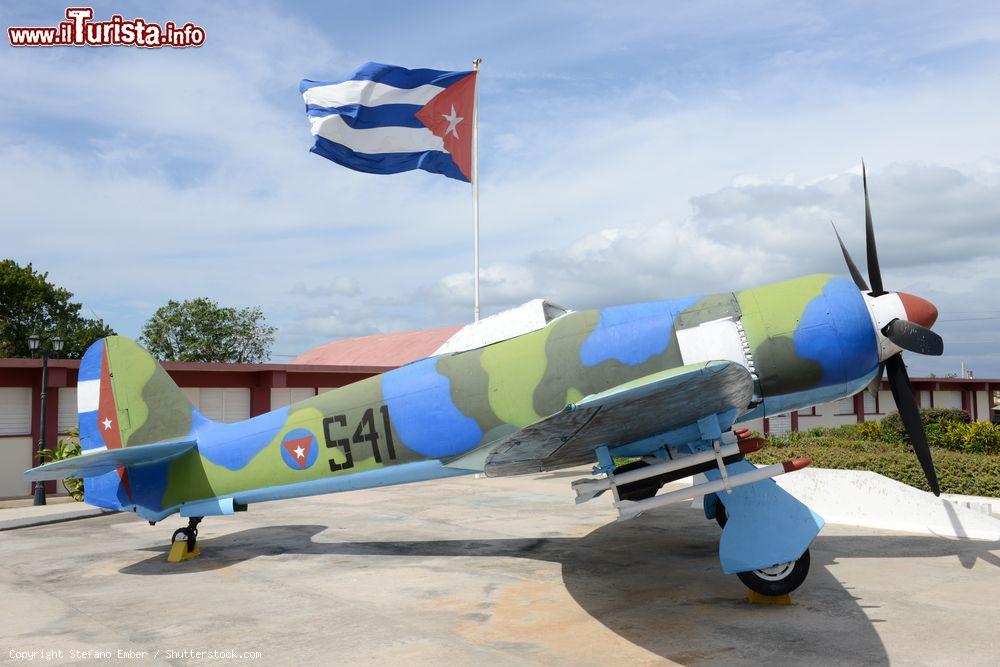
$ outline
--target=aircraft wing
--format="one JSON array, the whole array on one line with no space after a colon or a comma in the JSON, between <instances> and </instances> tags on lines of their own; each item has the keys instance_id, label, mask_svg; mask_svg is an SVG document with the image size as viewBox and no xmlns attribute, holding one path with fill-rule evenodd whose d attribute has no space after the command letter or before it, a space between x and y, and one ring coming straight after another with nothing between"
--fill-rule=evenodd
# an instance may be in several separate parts
<instances>
[{"instance_id":1,"label":"aircraft wing","mask_svg":"<svg viewBox=\"0 0 1000 667\"><path fill-rule=\"evenodd\" d=\"M746 368L734 362L713 361L694 364L649 375L584 398L561 411L526 427L490 445L483 469L488 477L508 476L552 470L595 462L595 449L600 446L617 447L697 423L700 418L717 413L733 412L733 420L748 409L753 393L753 380Z\"/></svg>"}]
</instances>

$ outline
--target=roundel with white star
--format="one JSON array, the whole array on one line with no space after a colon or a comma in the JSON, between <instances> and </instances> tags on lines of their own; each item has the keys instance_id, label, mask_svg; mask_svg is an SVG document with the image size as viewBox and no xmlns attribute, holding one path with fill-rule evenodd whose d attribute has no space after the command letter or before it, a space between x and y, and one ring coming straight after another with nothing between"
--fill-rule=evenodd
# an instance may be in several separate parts
<instances>
[{"instance_id":1,"label":"roundel with white star","mask_svg":"<svg viewBox=\"0 0 1000 667\"><path fill-rule=\"evenodd\" d=\"M319 448L316 438L308 429L296 429L286 433L281 442L281 456L286 465L295 470L303 470L311 467L317 461Z\"/></svg>"}]
</instances>

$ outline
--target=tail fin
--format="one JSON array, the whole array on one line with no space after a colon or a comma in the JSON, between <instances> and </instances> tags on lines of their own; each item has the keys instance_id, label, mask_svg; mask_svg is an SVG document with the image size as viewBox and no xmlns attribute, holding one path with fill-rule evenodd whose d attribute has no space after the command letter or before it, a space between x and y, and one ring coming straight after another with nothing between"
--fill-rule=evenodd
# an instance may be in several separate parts
<instances>
[{"instance_id":1,"label":"tail fin","mask_svg":"<svg viewBox=\"0 0 1000 667\"><path fill-rule=\"evenodd\" d=\"M170 377L152 356L130 338L114 336L97 341L88 349L81 362L78 381L78 408L82 449L87 450L100 448L115 449L184 438L192 429L193 407Z\"/></svg>"},{"instance_id":2,"label":"tail fin","mask_svg":"<svg viewBox=\"0 0 1000 667\"><path fill-rule=\"evenodd\" d=\"M81 362L78 380L78 406L81 446L84 454L188 438L192 430L194 408L166 372L150 354L128 337L112 336L95 342L86 352ZM86 503L116 509L129 502L131 492L125 466L117 470L87 478L84 484Z\"/></svg>"}]
</instances>

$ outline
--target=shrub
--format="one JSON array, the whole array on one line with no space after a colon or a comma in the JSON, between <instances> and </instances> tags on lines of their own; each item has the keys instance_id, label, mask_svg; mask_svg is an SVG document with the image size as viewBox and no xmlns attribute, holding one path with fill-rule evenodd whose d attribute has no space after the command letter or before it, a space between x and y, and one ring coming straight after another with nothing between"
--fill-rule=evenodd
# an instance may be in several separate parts
<instances>
[{"instance_id":1,"label":"shrub","mask_svg":"<svg viewBox=\"0 0 1000 667\"><path fill-rule=\"evenodd\" d=\"M978 422L966 423L951 421L947 421L929 425L926 429L929 442L932 446L957 451L988 454L1000 454L1000 427L986 422Z\"/></svg>"},{"instance_id":2,"label":"shrub","mask_svg":"<svg viewBox=\"0 0 1000 667\"><path fill-rule=\"evenodd\" d=\"M42 449L38 451L39 457L47 459L47 462L57 461L75 457L81 455L81 447L77 429L72 429L67 433L67 437L58 439L56 449ZM76 501L82 501L84 493L83 486L83 480L78 478L62 479L62 483L68 494Z\"/></svg>"},{"instance_id":3,"label":"shrub","mask_svg":"<svg viewBox=\"0 0 1000 667\"><path fill-rule=\"evenodd\" d=\"M965 426L966 434L964 451L980 453L1000 454L1000 425L996 425L988 422L971 422Z\"/></svg>"},{"instance_id":4,"label":"shrub","mask_svg":"<svg viewBox=\"0 0 1000 667\"><path fill-rule=\"evenodd\" d=\"M875 441L885 441L885 429L883 429L881 422L875 421L867 421L857 425L857 431L858 437L868 440Z\"/></svg>"},{"instance_id":5,"label":"shrub","mask_svg":"<svg viewBox=\"0 0 1000 667\"><path fill-rule=\"evenodd\" d=\"M929 425L950 422L971 423L971 418L967 411L951 408L920 408L919 412L921 420L926 430ZM906 431L898 412L893 412L881 421L884 437L903 442L908 442Z\"/></svg>"}]
</instances>

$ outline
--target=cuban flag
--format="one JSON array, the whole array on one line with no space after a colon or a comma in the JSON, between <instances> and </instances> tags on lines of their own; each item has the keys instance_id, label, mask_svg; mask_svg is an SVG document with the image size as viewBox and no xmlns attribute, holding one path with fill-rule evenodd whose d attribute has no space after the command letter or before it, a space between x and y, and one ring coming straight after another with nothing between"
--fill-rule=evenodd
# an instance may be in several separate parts
<instances>
[{"instance_id":1,"label":"cuban flag","mask_svg":"<svg viewBox=\"0 0 1000 667\"><path fill-rule=\"evenodd\" d=\"M359 68L345 80L331 83L303 80L300 85L315 142L311 152L357 171L379 174L391 174L420 169L471 183L472 128L475 99L476 72L405 68L370 62Z\"/></svg>"}]
</instances>

